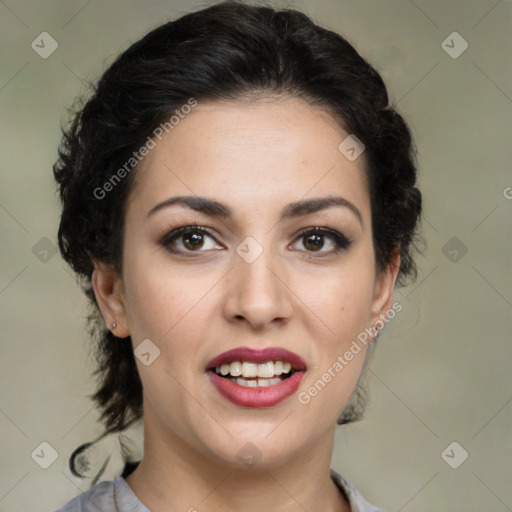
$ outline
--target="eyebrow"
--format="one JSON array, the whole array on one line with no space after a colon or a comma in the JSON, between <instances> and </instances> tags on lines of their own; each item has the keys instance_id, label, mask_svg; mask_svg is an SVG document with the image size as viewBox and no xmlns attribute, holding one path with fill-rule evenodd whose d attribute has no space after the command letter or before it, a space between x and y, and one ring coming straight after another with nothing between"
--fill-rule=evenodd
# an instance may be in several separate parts
<instances>
[{"instance_id":1,"label":"eyebrow","mask_svg":"<svg viewBox=\"0 0 512 512\"><path fill-rule=\"evenodd\" d=\"M356 216L362 227L363 225L363 219L360 210L351 202L341 197L329 196L328 197L316 198L294 202L289 204L283 208L280 214L280 221L314 213L335 206L347 208ZM228 218L232 216L232 211L230 207L217 201L203 197L195 196L176 196L165 200L155 205L148 213L148 217L160 210L175 205L182 205L209 216L224 218Z\"/></svg>"}]
</instances>

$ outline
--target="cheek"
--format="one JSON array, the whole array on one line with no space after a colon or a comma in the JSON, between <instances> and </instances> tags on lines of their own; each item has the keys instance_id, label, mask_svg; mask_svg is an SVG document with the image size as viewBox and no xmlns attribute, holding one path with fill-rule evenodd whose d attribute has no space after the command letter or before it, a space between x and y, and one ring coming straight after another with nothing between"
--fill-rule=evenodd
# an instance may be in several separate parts
<instances>
[{"instance_id":1,"label":"cheek","mask_svg":"<svg viewBox=\"0 0 512 512\"><path fill-rule=\"evenodd\" d=\"M314 314L311 318L316 318L320 333L325 333L325 340L341 349L343 345L354 337L365 328L369 326L373 298L374 282L374 275L372 265L370 261L368 265L358 264L348 264L336 269L313 276L307 276L299 277L295 289L298 295ZM324 337L320 334L319 341ZM358 257L353 257L354 262Z\"/></svg>"},{"instance_id":2,"label":"cheek","mask_svg":"<svg viewBox=\"0 0 512 512\"><path fill-rule=\"evenodd\" d=\"M157 417L165 424L174 425L173 429L183 438L187 437L186 425L193 423L198 424L197 417L202 418L202 410L183 389L194 389L199 363L197 355L201 343L208 331L208 322L204 321L211 307L212 293L202 298L216 281L213 277L194 275L193 272L176 271L171 265L161 266L143 262L142 259L126 262L126 308L131 337L134 348L144 339L150 339L160 351L158 357L148 366L136 360L138 371L144 388L145 414Z\"/></svg>"},{"instance_id":3,"label":"cheek","mask_svg":"<svg viewBox=\"0 0 512 512\"><path fill-rule=\"evenodd\" d=\"M171 265L155 265L150 258L139 258L128 262L126 269L125 304L132 338L154 337L162 342L184 323L190 323L190 318L196 314L196 307L204 294L211 286L207 276L194 276L193 272L179 271Z\"/></svg>"},{"instance_id":4,"label":"cheek","mask_svg":"<svg viewBox=\"0 0 512 512\"><path fill-rule=\"evenodd\" d=\"M364 363L369 339L365 331L369 324L372 299L371 286L373 282L372 275L365 278L360 274L356 276L352 274L342 281L325 283L315 295L310 297L313 310L319 312L320 328L312 331L316 348L314 362L311 366L298 400L312 418L323 418L327 425L335 421L347 403L358 382Z\"/></svg>"},{"instance_id":5,"label":"cheek","mask_svg":"<svg viewBox=\"0 0 512 512\"><path fill-rule=\"evenodd\" d=\"M160 351L160 357L149 367L143 366L137 361L146 392L156 393L161 386L168 393L176 392L175 400L180 401L180 391L171 375L181 383L187 385L193 380L193 376L203 372L201 357L202 346L211 334L211 317L218 317L219 289L217 286L220 276L214 272L185 269L165 264L151 264L151 260L140 258L139 261L130 261L126 267L127 284L126 307L128 323L134 349L145 339L150 339ZM163 397L165 402L168 398Z\"/></svg>"},{"instance_id":6,"label":"cheek","mask_svg":"<svg viewBox=\"0 0 512 512\"><path fill-rule=\"evenodd\" d=\"M310 318L317 317L316 326L310 330L316 346L314 362L311 367L298 402L307 407L313 418L326 416L326 421L334 421L348 401L358 381L364 364L369 338L365 330L370 324L375 278L373 253L365 246L365 250L354 253L347 258L343 265L325 274L317 274L314 282L316 286L311 286L311 279L306 277L301 278L300 296L315 315L309 314Z\"/></svg>"}]
</instances>

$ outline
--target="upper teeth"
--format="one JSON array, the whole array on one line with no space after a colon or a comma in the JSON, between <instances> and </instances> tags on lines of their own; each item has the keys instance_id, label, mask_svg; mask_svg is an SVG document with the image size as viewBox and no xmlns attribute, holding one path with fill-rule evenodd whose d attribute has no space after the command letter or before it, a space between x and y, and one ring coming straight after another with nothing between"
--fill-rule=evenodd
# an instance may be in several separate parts
<instances>
[{"instance_id":1,"label":"upper teeth","mask_svg":"<svg viewBox=\"0 0 512 512\"><path fill-rule=\"evenodd\" d=\"M216 372L224 376L229 374L234 377L238 377L241 376L245 378L257 377L264 378L270 378L291 372L292 367L291 363L280 361L260 363L261 364L256 363L235 361L231 363L227 363L220 366L216 367Z\"/></svg>"}]
</instances>

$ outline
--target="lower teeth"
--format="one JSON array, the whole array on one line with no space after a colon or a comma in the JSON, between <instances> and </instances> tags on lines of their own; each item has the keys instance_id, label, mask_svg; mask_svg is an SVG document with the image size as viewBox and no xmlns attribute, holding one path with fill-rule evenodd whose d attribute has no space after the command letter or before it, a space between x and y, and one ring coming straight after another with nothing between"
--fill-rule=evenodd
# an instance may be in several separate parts
<instances>
[{"instance_id":1,"label":"lower teeth","mask_svg":"<svg viewBox=\"0 0 512 512\"><path fill-rule=\"evenodd\" d=\"M239 377L226 377L230 380L238 385L245 387L265 387L273 385L278 384L282 382L283 378L279 377L260 379L247 379Z\"/></svg>"}]
</instances>

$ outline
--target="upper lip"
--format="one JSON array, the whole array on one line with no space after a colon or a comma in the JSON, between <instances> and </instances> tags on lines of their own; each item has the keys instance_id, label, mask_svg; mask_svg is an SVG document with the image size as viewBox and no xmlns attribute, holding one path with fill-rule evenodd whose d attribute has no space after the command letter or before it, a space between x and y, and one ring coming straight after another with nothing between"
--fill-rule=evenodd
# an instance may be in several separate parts
<instances>
[{"instance_id":1,"label":"upper lip","mask_svg":"<svg viewBox=\"0 0 512 512\"><path fill-rule=\"evenodd\" d=\"M298 355L283 348L277 347L271 347L260 350L247 347L241 347L224 352L210 360L207 364L206 370L210 370L222 365L236 361L258 363L265 363L271 361L278 361L289 362L294 370L306 370L306 365L303 359Z\"/></svg>"}]
</instances>

